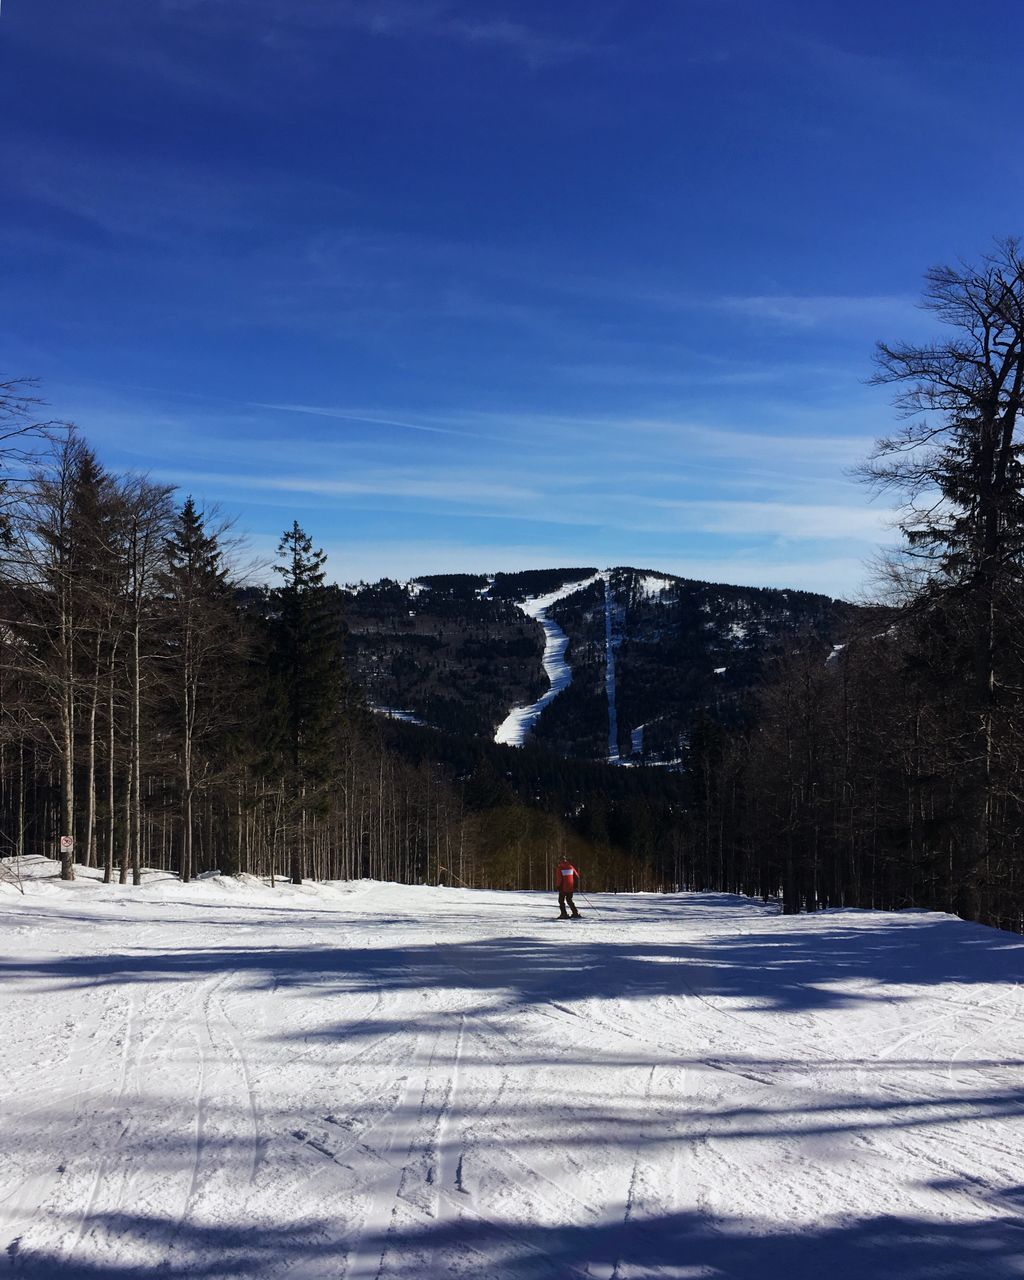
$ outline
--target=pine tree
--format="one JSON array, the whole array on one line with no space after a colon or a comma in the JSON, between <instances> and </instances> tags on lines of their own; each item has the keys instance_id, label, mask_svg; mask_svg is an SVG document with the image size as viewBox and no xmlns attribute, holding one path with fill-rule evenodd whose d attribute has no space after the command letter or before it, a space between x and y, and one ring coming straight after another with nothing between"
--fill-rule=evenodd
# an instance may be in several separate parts
<instances>
[{"instance_id":1,"label":"pine tree","mask_svg":"<svg viewBox=\"0 0 1024 1280\"><path fill-rule=\"evenodd\" d=\"M123 571L118 542L120 506L115 483L99 464L92 450L83 444L78 461L70 516L71 568L83 632L82 652L80 656L86 764L84 846L79 859L87 866L93 865L96 849L97 777L97 728L102 676L116 646L118 623L123 611Z\"/></svg>"},{"instance_id":2,"label":"pine tree","mask_svg":"<svg viewBox=\"0 0 1024 1280\"><path fill-rule=\"evenodd\" d=\"M170 700L174 710L174 734L180 768L182 839L180 870L182 881L190 881L194 868L194 799L197 786L197 754L216 735L223 735L232 721L227 698L216 694L232 683L232 660L238 656L239 644L219 536L208 528L207 520L190 495L176 516L165 544L166 565L160 577L166 607Z\"/></svg>"},{"instance_id":3,"label":"pine tree","mask_svg":"<svg viewBox=\"0 0 1024 1280\"><path fill-rule=\"evenodd\" d=\"M279 710L279 747L287 806L293 818L291 876L293 883L301 883L305 873L308 820L319 810L341 733L346 686L343 662L343 628L340 592L325 583L325 552L316 548L296 521L280 540L278 551L282 562L274 568L283 582L272 594L273 611L271 669Z\"/></svg>"}]
</instances>

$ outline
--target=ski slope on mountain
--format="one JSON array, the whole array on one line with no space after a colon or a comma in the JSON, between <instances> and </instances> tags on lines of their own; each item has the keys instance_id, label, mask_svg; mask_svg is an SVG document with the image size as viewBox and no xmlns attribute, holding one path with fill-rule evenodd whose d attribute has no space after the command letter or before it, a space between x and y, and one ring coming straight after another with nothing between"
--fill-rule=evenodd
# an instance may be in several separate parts
<instances>
[{"instance_id":1,"label":"ski slope on mountain","mask_svg":"<svg viewBox=\"0 0 1024 1280\"><path fill-rule=\"evenodd\" d=\"M612 764L621 764L618 743L617 701L615 665L614 607L609 571L603 575L604 581L605 678L605 684L608 713L608 762Z\"/></svg>"},{"instance_id":2,"label":"ski slope on mountain","mask_svg":"<svg viewBox=\"0 0 1024 1280\"><path fill-rule=\"evenodd\" d=\"M498 727L493 738L496 743L521 747L545 708L572 682L572 672L566 658L569 637L547 613L553 605L599 580L600 574L586 579L566 584L554 591L522 602L519 606L528 617L540 623L545 633L545 647L542 660L545 673L549 681L549 690L533 704L513 708Z\"/></svg>"},{"instance_id":3,"label":"ski slope on mountain","mask_svg":"<svg viewBox=\"0 0 1024 1280\"><path fill-rule=\"evenodd\" d=\"M596 896L580 924L555 922L549 896L358 883L295 888L213 877L185 886L154 872L140 889L37 878L0 890L3 923L0 1133L0 1257L10 1274L28 1277L233 1277L528 1280L726 1277L741 1280L1002 1280L1023 1275L1024 1023L1021 939L935 914L847 912L785 918L754 902L724 895Z\"/></svg>"}]
</instances>

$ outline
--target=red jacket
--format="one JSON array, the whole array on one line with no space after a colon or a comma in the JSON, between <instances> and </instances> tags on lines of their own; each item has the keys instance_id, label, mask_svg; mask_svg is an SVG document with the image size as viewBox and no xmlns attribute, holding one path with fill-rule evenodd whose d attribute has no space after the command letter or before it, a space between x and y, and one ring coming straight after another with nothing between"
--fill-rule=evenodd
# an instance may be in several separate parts
<instances>
[{"instance_id":1,"label":"red jacket","mask_svg":"<svg viewBox=\"0 0 1024 1280\"><path fill-rule=\"evenodd\" d=\"M556 873L556 888L567 893L573 893L579 884L579 873L571 863L564 859L559 863Z\"/></svg>"}]
</instances>

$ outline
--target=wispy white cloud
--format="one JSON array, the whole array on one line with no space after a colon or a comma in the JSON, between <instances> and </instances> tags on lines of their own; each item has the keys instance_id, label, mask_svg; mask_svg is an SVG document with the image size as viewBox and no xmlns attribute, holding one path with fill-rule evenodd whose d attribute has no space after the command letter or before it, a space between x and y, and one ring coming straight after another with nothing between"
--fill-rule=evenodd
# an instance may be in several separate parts
<instances>
[{"instance_id":1,"label":"wispy white cloud","mask_svg":"<svg viewBox=\"0 0 1024 1280\"><path fill-rule=\"evenodd\" d=\"M819 504L813 502L668 500L649 497L644 500L646 506L674 514L681 528L707 533L740 537L754 535L795 540L855 540L874 545L892 529L891 512L862 505Z\"/></svg>"},{"instance_id":2,"label":"wispy white cloud","mask_svg":"<svg viewBox=\"0 0 1024 1280\"><path fill-rule=\"evenodd\" d=\"M153 248L162 244L175 247L190 239L195 250L197 238L239 234L293 215L298 207L317 208L320 220L344 213L350 196L341 183L290 174L286 183L281 170L251 169L244 175L227 173L224 167L192 158L186 163L156 156L142 156L100 146L59 149L54 142L43 146L31 136L18 147L9 141L4 151L11 162L10 191L90 226L103 235L115 238L115 247L125 249L125 236ZM349 257L366 254L368 237L349 237ZM343 241L340 235L334 237L340 253Z\"/></svg>"},{"instance_id":3,"label":"wispy white cloud","mask_svg":"<svg viewBox=\"0 0 1024 1280\"><path fill-rule=\"evenodd\" d=\"M827 326L874 325L884 326L911 320L921 323L921 313L915 298L909 295L818 295L767 294L725 296L718 302L722 308L753 319L800 328Z\"/></svg>"},{"instance_id":4,"label":"wispy white cloud","mask_svg":"<svg viewBox=\"0 0 1024 1280\"><path fill-rule=\"evenodd\" d=\"M532 525L616 530L630 534L698 534L731 539L752 537L792 542L861 542L867 547L877 544L893 527L890 512L863 504L790 501L659 497L654 494L613 492L577 484L563 486L558 476L540 472L532 485L519 477L504 476L500 466L470 470L365 470L338 476L323 474L175 471L156 471L158 478L175 480L182 488L226 495L302 495L334 500L368 501L403 514L461 514L477 521L512 521Z\"/></svg>"},{"instance_id":5,"label":"wispy white cloud","mask_svg":"<svg viewBox=\"0 0 1024 1280\"><path fill-rule=\"evenodd\" d=\"M274 0L250 0L242 7L233 0L161 0L161 10L179 19L189 19L198 25L217 26L275 42L301 42L315 48L325 33L349 31L392 40L433 39L506 51L535 69L584 55L594 50L594 27L569 33L556 29L553 23L543 26L511 18L497 9L487 12L482 4L457 3L453 0L295 0L283 6Z\"/></svg>"},{"instance_id":6,"label":"wispy white cloud","mask_svg":"<svg viewBox=\"0 0 1024 1280\"><path fill-rule=\"evenodd\" d=\"M699 456L727 458L750 462L787 460L805 466L826 463L831 466L841 466L863 456L870 447L872 436L865 434L842 434L827 432L800 434L779 434L768 431L758 432L711 423L663 418L655 419L635 418L623 423L623 430L640 437L655 437L663 443L673 442Z\"/></svg>"},{"instance_id":7,"label":"wispy white cloud","mask_svg":"<svg viewBox=\"0 0 1024 1280\"><path fill-rule=\"evenodd\" d=\"M766 433L688 419L569 415L466 409L413 414L399 407L345 408L282 399L252 404L194 401L147 415L128 403L117 412L79 415L87 431L98 425L102 455L114 448L113 465L125 457L159 466L158 477L243 514L242 523L264 537L295 510L338 552L332 571L339 579L561 563L637 563L716 580L792 586L850 595L862 579L859 560L893 539L890 511L872 504L865 488L844 481L842 468L862 455L868 436ZM311 419L306 432L290 430L292 415ZM335 419L353 428L333 433L327 424ZM375 547L383 530L390 550ZM465 540L439 536L465 530ZM703 558L692 562L682 548Z\"/></svg>"},{"instance_id":8,"label":"wispy white cloud","mask_svg":"<svg viewBox=\"0 0 1024 1280\"><path fill-rule=\"evenodd\" d=\"M552 372L586 383L622 388L681 387L735 387L756 386L778 383L785 380L789 372L784 366L740 368L714 371L657 367L609 362L556 366Z\"/></svg>"},{"instance_id":9,"label":"wispy white cloud","mask_svg":"<svg viewBox=\"0 0 1024 1280\"><path fill-rule=\"evenodd\" d=\"M796 70L813 80L821 94L854 103L860 111L875 113L889 123L894 120L915 122L924 119L932 130L940 120L943 137L954 133L973 137L974 118L984 119L969 97L955 90L956 77L950 77L948 64L895 52L895 46L885 47L880 51L851 48L825 39L816 39L803 27L785 35L781 49L786 57L788 74Z\"/></svg>"},{"instance_id":10,"label":"wispy white cloud","mask_svg":"<svg viewBox=\"0 0 1024 1280\"><path fill-rule=\"evenodd\" d=\"M506 484L475 474L460 475L447 472L439 477L391 469L375 474L366 472L358 478L333 478L323 475L256 474L239 471L223 472L202 472L183 470L175 472L179 486L218 487L229 490L249 490L259 492L313 494L328 497L387 497L399 499L424 499L477 505L499 503L509 506L538 500L541 495L537 490ZM170 479L171 473L162 470L154 474Z\"/></svg>"},{"instance_id":11,"label":"wispy white cloud","mask_svg":"<svg viewBox=\"0 0 1024 1280\"><path fill-rule=\"evenodd\" d=\"M475 438L480 438L479 433L453 428L403 420L367 413L358 413L329 407L298 404L253 402L252 407L256 408L308 415L361 424L395 427L419 432Z\"/></svg>"}]
</instances>

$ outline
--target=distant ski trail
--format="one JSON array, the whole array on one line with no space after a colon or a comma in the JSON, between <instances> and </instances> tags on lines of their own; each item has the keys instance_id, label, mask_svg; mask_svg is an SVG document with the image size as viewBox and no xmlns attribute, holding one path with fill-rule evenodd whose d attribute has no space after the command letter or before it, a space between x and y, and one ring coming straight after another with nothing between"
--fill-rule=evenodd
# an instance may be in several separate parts
<instances>
[{"instance_id":1,"label":"distant ski trail","mask_svg":"<svg viewBox=\"0 0 1024 1280\"><path fill-rule=\"evenodd\" d=\"M605 636L606 674L605 683L608 706L608 762L614 764L620 763L616 703L616 684L613 627L613 615L610 573L606 572L602 576L604 584Z\"/></svg>"},{"instance_id":2,"label":"distant ski trail","mask_svg":"<svg viewBox=\"0 0 1024 1280\"><path fill-rule=\"evenodd\" d=\"M548 615L548 610L561 600L599 581L603 575L598 574L586 579L564 585L554 592L522 602L518 606L527 616L541 624L545 633L545 647L543 657L543 666L549 681L549 690L533 704L513 708L495 732L494 739L496 743L521 747L544 710L572 681L571 669L565 657L569 641L565 633Z\"/></svg>"}]
</instances>

